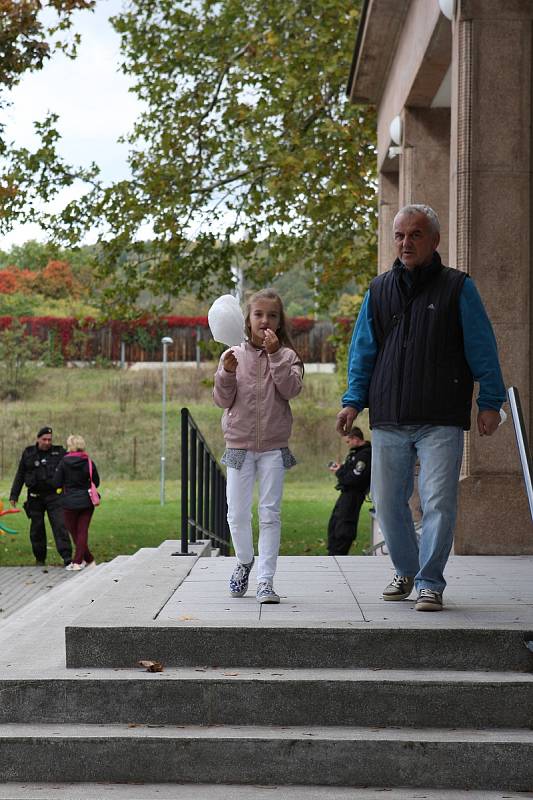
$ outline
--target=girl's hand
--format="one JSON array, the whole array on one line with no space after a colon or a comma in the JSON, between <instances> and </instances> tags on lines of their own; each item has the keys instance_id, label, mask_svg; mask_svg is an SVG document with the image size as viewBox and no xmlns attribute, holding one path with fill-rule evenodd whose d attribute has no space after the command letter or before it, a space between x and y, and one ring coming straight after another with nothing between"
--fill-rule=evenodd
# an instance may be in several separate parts
<instances>
[{"instance_id":1,"label":"girl's hand","mask_svg":"<svg viewBox=\"0 0 533 800\"><path fill-rule=\"evenodd\" d=\"M264 341L264 345L267 353L272 354L276 352L280 347L280 343L274 331L268 328L265 330Z\"/></svg>"},{"instance_id":2,"label":"girl's hand","mask_svg":"<svg viewBox=\"0 0 533 800\"><path fill-rule=\"evenodd\" d=\"M236 372L238 362L233 351L229 349L225 354L223 360L223 367L225 371L232 373Z\"/></svg>"}]
</instances>

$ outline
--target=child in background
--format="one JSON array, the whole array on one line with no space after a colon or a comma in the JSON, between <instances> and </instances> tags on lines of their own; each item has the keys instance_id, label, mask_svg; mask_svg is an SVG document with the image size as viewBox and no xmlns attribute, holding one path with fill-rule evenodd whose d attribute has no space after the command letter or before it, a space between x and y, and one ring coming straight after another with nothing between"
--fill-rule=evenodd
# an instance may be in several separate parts
<instances>
[{"instance_id":1,"label":"child in background","mask_svg":"<svg viewBox=\"0 0 533 800\"><path fill-rule=\"evenodd\" d=\"M254 484L257 477L259 498L258 508L259 528L257 581L256 599L260 603L279 603L280 599L274 590L273 583L280 543L281 527L280 511L285 470L294 465L295 461L287 446L292 427L292 415L288 401L300 393L303 379L303 364L290 339L280 296L273 290L265 289L254 294L249 300L245 321L247 341L224 352L215 375L214 398L216 405L225 409L222 419L222 428L227 449L222 460L227 465L227 490L228 520L237 562L229 583L230 596L243 598L248 588L249 577L254 561L252 526L252 508Z\"/></svg>"}]
</instances>

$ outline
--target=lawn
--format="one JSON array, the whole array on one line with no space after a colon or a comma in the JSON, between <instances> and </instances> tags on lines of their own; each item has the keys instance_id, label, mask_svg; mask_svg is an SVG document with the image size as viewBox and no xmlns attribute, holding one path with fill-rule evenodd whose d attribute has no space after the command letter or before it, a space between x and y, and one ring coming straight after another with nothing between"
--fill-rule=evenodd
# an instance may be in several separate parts
<instances>
[{"instance_id":1,"label":"lawn","mask_svg":"<svg viewBox=\"0 0 533 800\"><path fill-rule=\"evenodd\" d=\"M102 482L103 504L95 511L90 538L97 560L107 560L119 554L131 554L141 547L156 546L164 539L179 537L180 409L185 405L189 408L214 454L220 458L224 446L220 426L221 411L213 405L211 394L214 367L213 363L199 369L175 368L169 370L168 383L166 471L166 505L161 507L159 501L160 437L161 423L161 370L36 368L34 389L22 400L0 404L0 496L6 505L11 483L23 448L34 441L36 431L44 424L53 425L55 442L64 442L69 433L81 433L86 438L88 449L98 466ZM283 507L282 554L324 554L328 519L337 495L332 477L326 467L327 461L342 459L347 449L333 430L340 392L336 375L311 374L306 375L302 395L292 402L294 425L291 444L299 464L287 476ZM17 536L0 535L0 565L31 564L33 560L28 537L28 519L22 514L6 517L8 526L21 531ZM357 552L369 542L369 517L366 509L362 514ZM52 540L50 547L50 563L59 563ZM364 416L361 423L366 430L366 420Z\"/></svg>"},{"instance_id":2,"label":"lawn","mask_svg":"<svg viewBox=\"0 0 533 800\"><path fill-rule=\"evenodd\" d=\"M107 561L120 554L132 554L142 547L157 547L163 540L179 538L179 518L178 483L168 482L166 488L166 505L161 507L159 499L159 484L154 481L116 481L108 482L102 489L103 499L101 506L95 511L90 531L90 546L98 561ZM326 539L327 523L336 495L332 480L318 482L287 481L282 512L282 554L321 555L326 554ZM33 559L28 534L29 522L22 513L7 517L7 525L20 532L16 535L3 534L0 538L0 566L32 565ZM358 541L352 551L358 553L369 544L369 522L368 509L366 505L361 516ZM56 552L51 531L48 530L49 564L60 564L61 560ZM0 490L5 498L7 492L6 483L1 482Z\"/></svg>"}]
</instances>

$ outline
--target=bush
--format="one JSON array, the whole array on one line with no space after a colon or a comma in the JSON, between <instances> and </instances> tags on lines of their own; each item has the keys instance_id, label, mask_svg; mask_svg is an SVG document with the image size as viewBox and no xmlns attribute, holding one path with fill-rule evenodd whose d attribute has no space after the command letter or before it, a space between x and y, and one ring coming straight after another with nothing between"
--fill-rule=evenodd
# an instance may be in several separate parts
<instances>
[{"instance_id":1,"label":"bush","mask_svg":"<svg viewBox=\"0 0 533 800\"><path fill-rule=\"evenodd\" d=\"M37 358L42 352L42 345L33 337L27 336L24 327L19 321L15 320L11 325L0 333L0 361L2 365L2 376L0 386L0 397L4 399L17 400L38 382L36 375L35 368L27 364L29 360Z\"/></svg>"}]
</instances>

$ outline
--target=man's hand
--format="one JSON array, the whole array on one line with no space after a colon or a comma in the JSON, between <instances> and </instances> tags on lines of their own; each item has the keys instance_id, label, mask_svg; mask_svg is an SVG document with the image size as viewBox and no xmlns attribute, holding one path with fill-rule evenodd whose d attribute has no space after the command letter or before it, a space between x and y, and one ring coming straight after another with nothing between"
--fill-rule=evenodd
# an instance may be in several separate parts
<instances>
[{"instance_id":1,"label":"man's hand","mask_svg":"<svg viewBox=\"0 0 533 800\"><path fill-rule=\"evenodd\" d=\"M499 425L501 420L499 412L488 409L479 412L477 418L477 425L480 436L490 436L495 432Z\"/></svg>"},{"instance_id":2,"label":"man's hand","mask_svg":"<svg viewBox=\"0 0 533 800\"><path fill-rule=\"evenodd\" d=\"M233 351L229 349L225 354L223 360L223 367L225 371L232 373L236 372L238 362Z\"/></svg>"},{"instance_id":3,"label":"man's hand","mask_svg":"<svg viewBox=\"0 0 533 800\"><path fill-rule=\"evenodd\" d=\"M16 508L17 506L17 501L13 499L9 499L11 500L9 501L12 508Z\"/></svg>"},{"instance_id":4,"label":"man's hand","mask_svg":"<svg viewBox=\"0 0 533 800\"><path fill-rule=\"evenodd\" d=\"M337 415L336 430L339 435L343 436L348 434L351 430L353 424L359 412L358 410L349 406L345 406Z\"/></svg>"}]
</instances>

